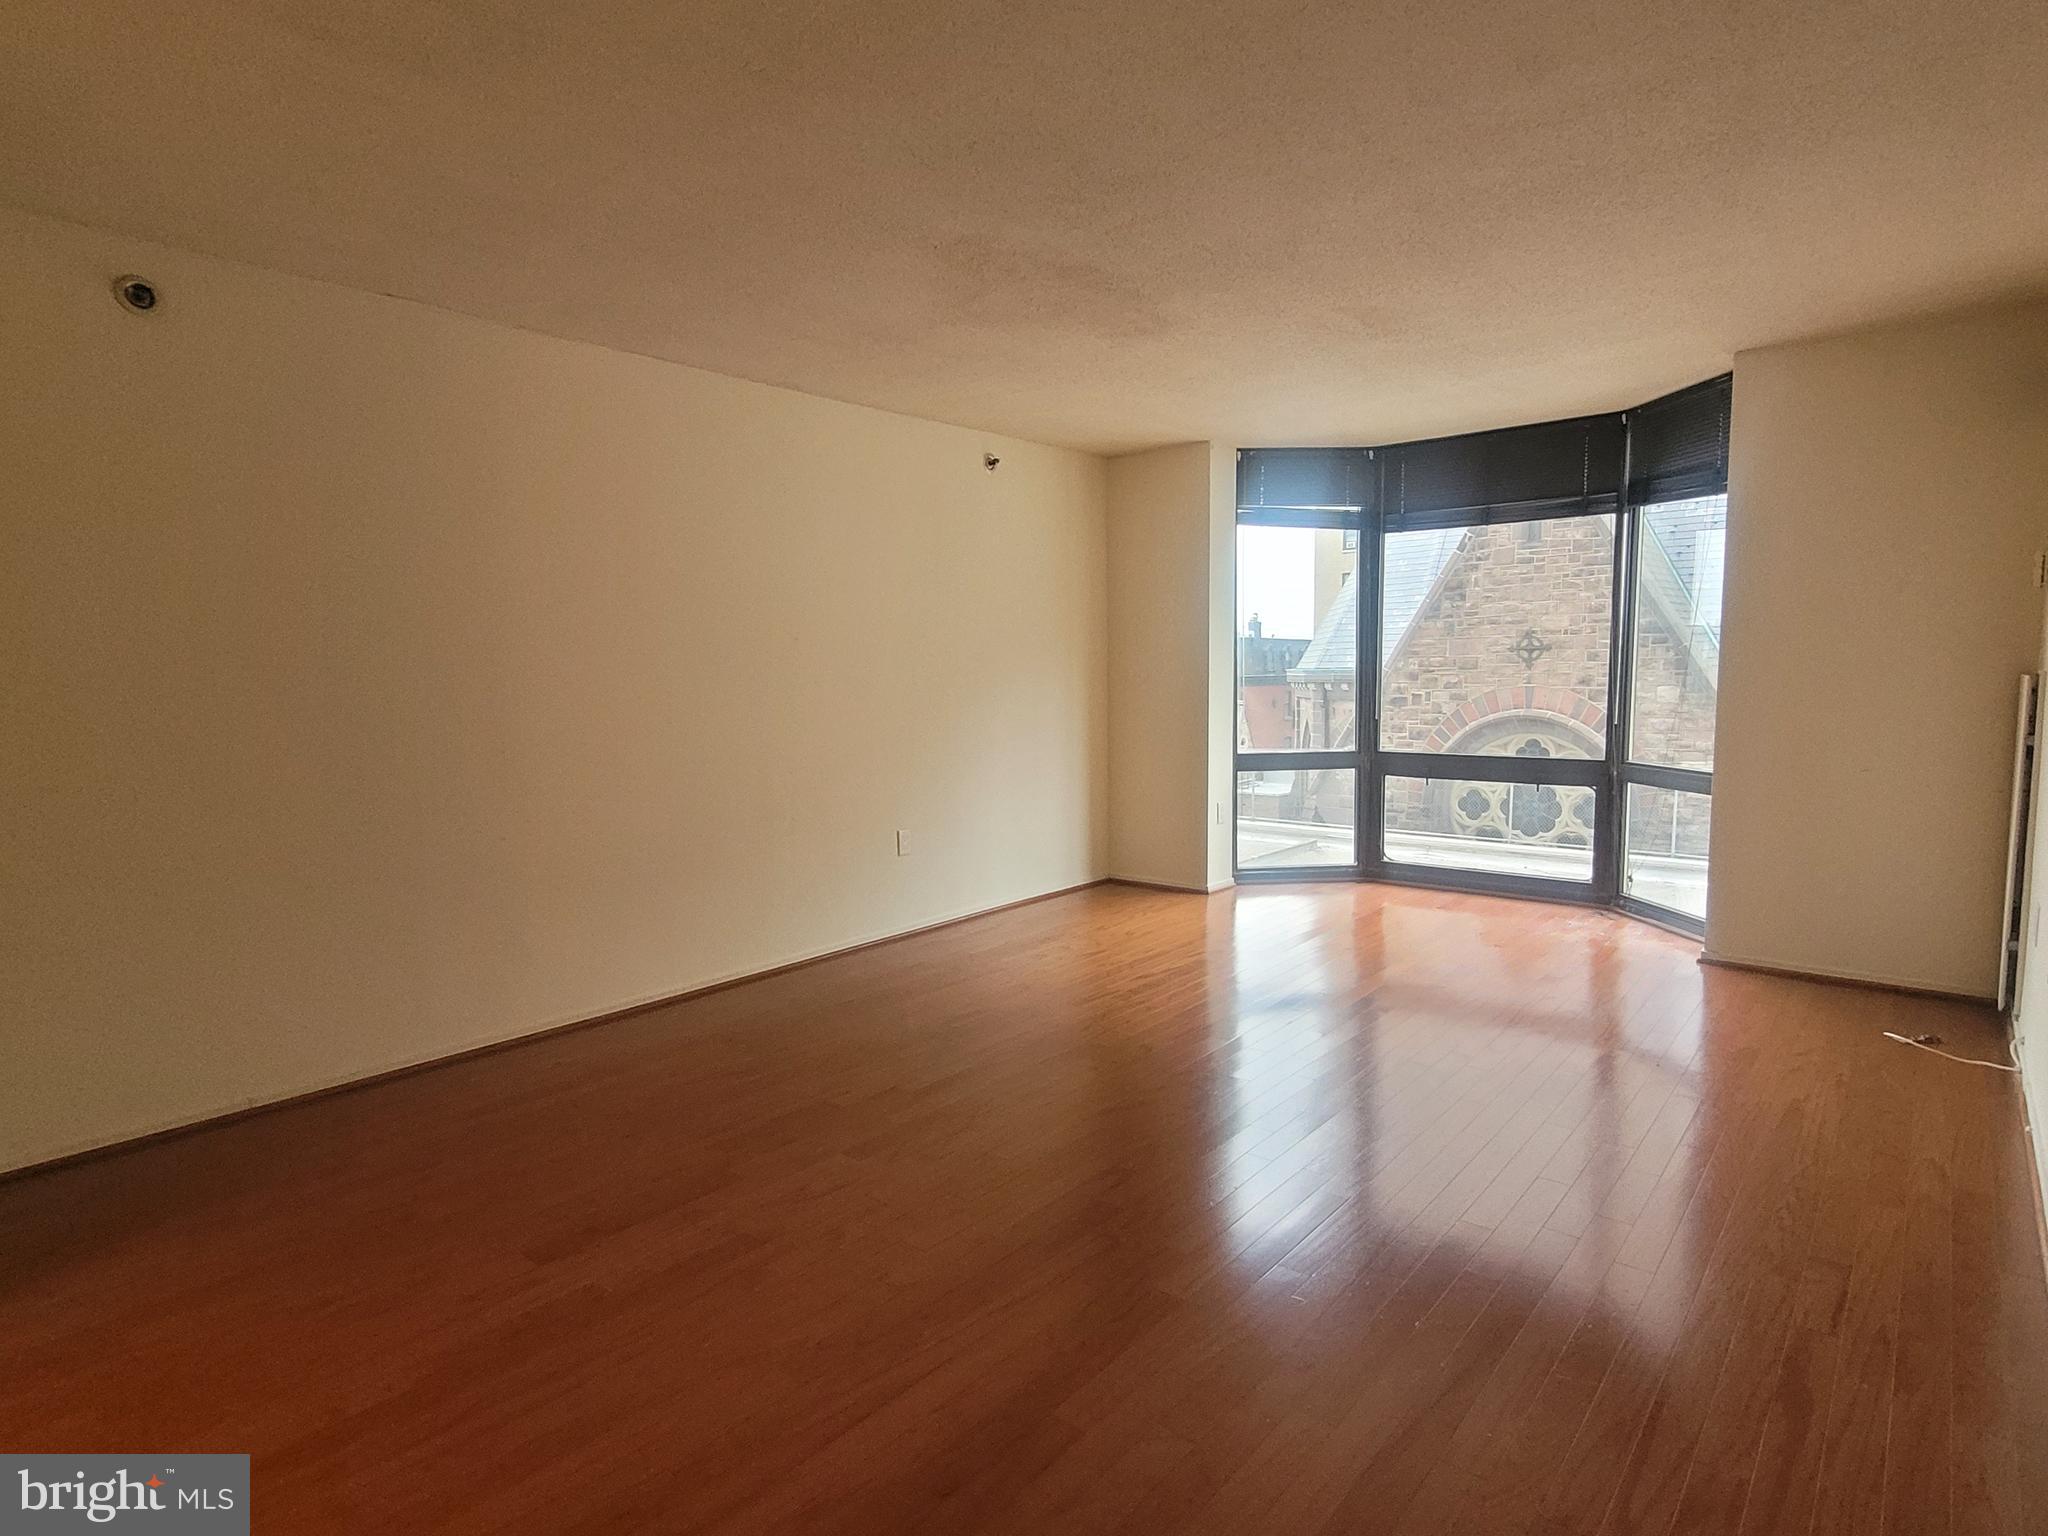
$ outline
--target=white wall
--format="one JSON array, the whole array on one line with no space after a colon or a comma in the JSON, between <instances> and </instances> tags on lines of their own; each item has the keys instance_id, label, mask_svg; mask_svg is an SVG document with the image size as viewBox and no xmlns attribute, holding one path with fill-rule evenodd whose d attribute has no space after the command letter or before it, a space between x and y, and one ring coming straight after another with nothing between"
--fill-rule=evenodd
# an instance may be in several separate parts
<instances>
[{"instance_id":1,"label":"white wall","mask_svg":"<svg viewBox=\"0 0 2048 1536\"><path fill-rule=\"evenodd\" d=\"M1972 995L1994 992L2017 675L2035 665L2041 620L2034 561L2048 539L2048 304L2034 303L1739 354L1735 366L1730 505L1707 951L1716 958Z\"/></svg>"},{"instance_id":2,"label":"white wall","mask_svg":"<svg viewBox=\"0 0 2048 1536\"><path fill-rule=\"evenodd\" d=\"M1220 454L1209 443L1188 443L1110 460L1110 679L1112 731L1110 782L1110 872L1124 878L1200 891L1230 881L1229 827L1217 821L1214 809L1228 794L1217 786L1211 727L1216 703L1215 595L1219 581L1227 610L1232 582L1229 541L1218 551L1214 538L1214 477ZM1234 711L1227 611L1222 633L1222 707ZM1234 516L1234 454L1224 452L1232 467L1225 530Z\"/></svg>"},{"instance_id":3,"label":"white wall","mask_svg":"<svg viewBox=\"0 0 2048 1536\"><path fill-rule=\"evenodd\" d=\"M1105 871L1107 768L1106 466L1097 459L779 391L27 217L0 212L0 462L6 469L0 533L0 974L5 974L0 1166L20 1165L477 1045L1097 877ZM107 280L129 269L162 284L164 308L142 319L116 307Z\"/></svg>"},{"instance_id":4,"label":"white wall","mask_svg":"<svg viewBox=\"0 0 2048 1536\"><path fill-rule=\"evenodd\" d=\"M1207 709L1206 726L1209 796L1206 862L1209 890L1217 890L1234 883L1234 824L1236 801L1235 755L1237 735L1236 670L1236 572L1237 448L1216 442L1210 444L1206 513L1209 577L1207 623Z\"/></svg>"},{"instance_id":5,"label":"white wall","mask_svg":"<svg viewBox=\"0 0 2048 1536\"><path fill-rule=\"evenodd\" d=\"M2026 858L2027 900L2020 940L2018 975L2019 995L2013 1027L2034 1152L2040 1169L2041 1188L2048 1189L2048 1074L2048 909L2048 835L2048 738L2041 733L2048 716L2037 719L2037 746L2032 785L2032 826ZM2044 612L2037 669L2048 677L2048 612Z\"/></svg>"}]
</instances>

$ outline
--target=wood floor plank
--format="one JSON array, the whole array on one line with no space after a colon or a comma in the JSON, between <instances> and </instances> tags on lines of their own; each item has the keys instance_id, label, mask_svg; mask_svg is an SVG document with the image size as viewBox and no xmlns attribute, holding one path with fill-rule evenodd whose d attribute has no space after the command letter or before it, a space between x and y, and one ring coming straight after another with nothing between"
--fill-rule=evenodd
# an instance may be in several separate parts
<instances>
[{"instance_id":1,"label":"wood floor plank","mask_svg":"<svg viewBox=\"0 0 2048 1536\"><path fill-rule=\"evenodd\" d=\"M1985 1009L1708 968L1682 938L1608 913L1396 888L1321 884L1194 896L1112 887L1074 893L584 1030L0 1186L0 1440L29 1449L246 1449L263 1531L859 1533L1484 1533L2028 1533L2048 1528L2048 1311L2019 1100L2010 1080L1885 1041L1886 1028L1996 1059L2002 1027Z\"/></svg>"}]
</instances>

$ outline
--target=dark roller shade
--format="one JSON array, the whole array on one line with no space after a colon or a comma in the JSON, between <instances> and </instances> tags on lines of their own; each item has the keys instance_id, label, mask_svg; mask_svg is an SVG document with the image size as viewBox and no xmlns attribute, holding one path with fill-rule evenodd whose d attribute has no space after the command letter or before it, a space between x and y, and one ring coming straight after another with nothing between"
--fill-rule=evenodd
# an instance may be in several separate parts
<instances>
[{"instance_id":1,"label":"dark roller shade","mask_svg":"<svg viewBox=\"0 0 2048 1536\"><path fill-rule=\"evenodd\" d=\"M1373 461L1368 449L1272 448L1240 450L1238 462L1238 507L1245 509L1347 509L1355 512L1369 505L1373 496Z\"/></svg>"},{"instance_id":2,"label":"dark roller shade","mask_svg":"<svg viewBox=\"0 0 2048 1536\"><path fill-rule=\"evenodd\" d=\"M1727 488L1730 408L1732 375L1724 375L1640 406L1627 413L1629 440L1629 500L1641 505L1725 492Z\"/></svg>"},{"instance_id":3,"label":"dark roller shade","mask_svg":"<svg viewBox=\"0 0 2048 1536\"><path fill-rule=\"evenodd\" d=\"M1405 444L1380 451L1386 529L1393 531L1510 521L1616 510L1619 504L1623 441L1622 419L1617 415L1581 418Z\"/></svg>"}]
</instances>

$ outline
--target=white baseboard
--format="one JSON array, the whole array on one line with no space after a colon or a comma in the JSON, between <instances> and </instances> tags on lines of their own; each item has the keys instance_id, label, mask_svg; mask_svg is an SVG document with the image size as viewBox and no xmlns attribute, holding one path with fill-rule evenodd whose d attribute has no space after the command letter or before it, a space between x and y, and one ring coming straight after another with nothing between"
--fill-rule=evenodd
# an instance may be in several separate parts
<instances>
[{"instance_id":1,"label":"white baseboard","mask_svg":"<svg viewBox=\"0 0 2048 1536\"><path fill-rule=\"evenodd\" d=\"M1701 957L1705 962L1736 968L1800 978L1841 982L1992 1005L1996 1002L1990 994L1961 989L1951 983L1893 973L1867 972L1841 968L1824 967L1783 959L1735 954L1720 949L1704 948Z\"/></svg>"},{"instance_id":2,"label":"white baseboard","mask_svg":"<svg viewBox=\"0 0 2048 1536\"><path fill-rule=\"evenodd\" d=\"M1105 878L1111 883L1137 888L1205 895L1214 893L1219 890L1229 888L1230 881L1221 886L1196 884L1172 880L1128 874L1111 874Z\"/></svg>"}]
</instances>

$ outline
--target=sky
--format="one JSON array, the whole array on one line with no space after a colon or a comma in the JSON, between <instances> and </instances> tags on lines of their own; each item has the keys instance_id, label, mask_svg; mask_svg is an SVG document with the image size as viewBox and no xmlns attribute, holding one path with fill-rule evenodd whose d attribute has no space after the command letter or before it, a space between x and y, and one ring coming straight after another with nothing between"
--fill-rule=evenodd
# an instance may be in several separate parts
<instances>
[{"instance_id":1,"label":"sky","mask_svg":"<svg viewBox=\"0 0 2048 1536\"><path fill-rule=\"evenodd\" d=\"M1251 615L1258 614L1267 637L1312 639L1314 632L1313 529L1245 525L1238 528L1237 595L1237 634L1245 635Z\"/></svg>"}]
</instances>

